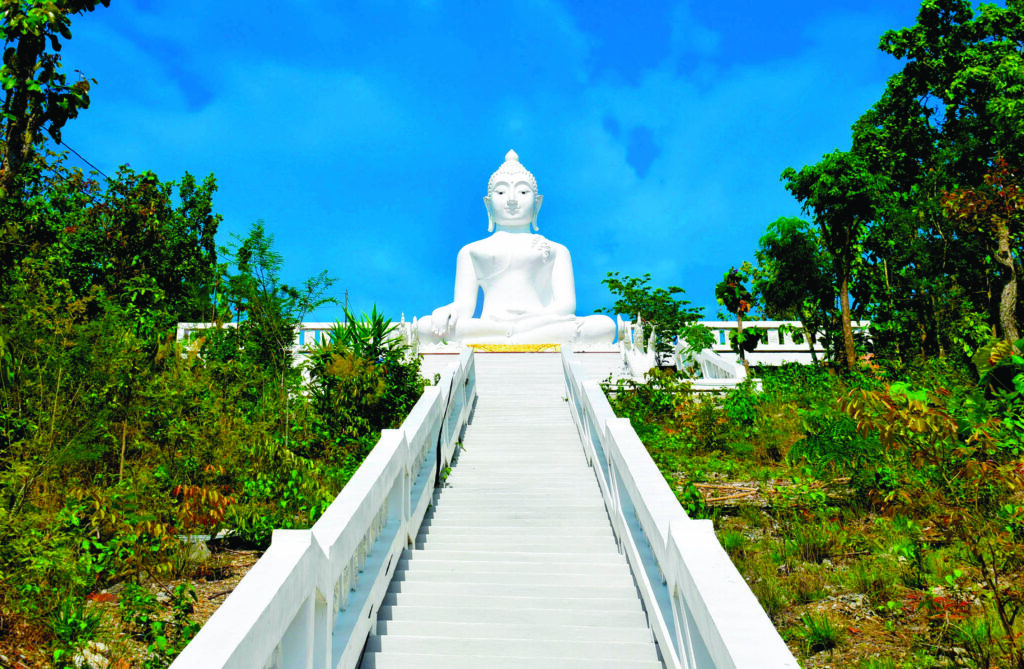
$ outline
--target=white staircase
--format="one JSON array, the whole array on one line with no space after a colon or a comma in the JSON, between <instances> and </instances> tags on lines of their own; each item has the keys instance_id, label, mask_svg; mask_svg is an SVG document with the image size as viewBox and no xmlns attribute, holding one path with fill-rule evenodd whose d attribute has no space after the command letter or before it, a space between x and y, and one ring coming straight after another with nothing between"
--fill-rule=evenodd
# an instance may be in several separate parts
<instances>
[{"instance_id":1,"label":"white staircase","mask_svg":"<svg viewBox=\"0 0 1024 669\"><path fill-rule=\"evenodd\" d=\"M661 669L662 664L627 561L618 550L598 484L586 460L567 402L561 358L558 354L491 354L476 355L478 401L458 460L422 526L414 549L404 551L378 616L376 634L370 635L361 666L365 669L397 669L485 667Z\"/></svg>"}]
</instances>

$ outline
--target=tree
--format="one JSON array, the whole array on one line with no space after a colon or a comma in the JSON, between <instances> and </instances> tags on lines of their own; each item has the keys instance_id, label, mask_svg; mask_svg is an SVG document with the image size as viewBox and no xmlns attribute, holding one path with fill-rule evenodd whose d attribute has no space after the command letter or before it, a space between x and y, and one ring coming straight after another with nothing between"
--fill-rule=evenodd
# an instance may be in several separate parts
<instances>
[{"instance_id":1,"label":"tree","mask_svg":"<svg viewBox=\"0 0 1024 669\"><path fill-rule=\"evenodd\" d=\"M749 376L749 365L746 355L754 351L766 331L755 327L744 330L742 318L754 308L755 298L743 283L749 280L753 268L748 262L744 262L740 271L734 267L725 273L722 281L716 285L715 293L717 301L737 316L737 330L731 337L731 345L738 354Z\"/></svg>"},{"instance_id":2,"label":"tree","mask_svg":"<svg viewBox=\"0 0 1024 669\"><path fill-rule=\"evenodd\" d=\"M622 276L617 272L610 272L602 281L617 298L612 307L599 309L601 313L630 315L642 318L650 329L642 332L644 339L654 334L655 349L659 357L672 353L675 337L683 339L694 354L712 345L713 340L709 330L696 322L703 316L702 309L689 306L691 302L675 297L686 292L676 285L665 288L654 288L650 286L651 276L647 272L641 277Z\"/></svg>"},{"instance_id":3,"label":"tree","mask_svg":"<svg viewBox=\"0 0 1024 669\"><path fill-rule=\"evenodd\" d=\"M786 169L782 176L787 188L802 204L805 211L812 211L820 228L823 245L833 259L833 270L840 300L842 330L847 368L852 370L856 363L856 353L851 324L850 286L854 271L861 259L861 250L864 234L875 217L876 204L884 182L868 170L867 163L859 156L850 152L833 151L814 166L806 166L798 172L791 168Z\"/></svg>"},{"instance_id":4,"label":"tree","mask_svg":"<svg viewBox=\"0 0 1024 669\"><path fill-rule=\"evenodd\" d=\"M761 298L761 307L767 318L782 320L800 320L813 359L816 363L815 340L824 332L835 306L836 292L831 283L831 258L821 245L821 239L809 222L793 217L782 217L771 223L760 240L756 257L759 265L754 282L754 290Z\"/></svg>"},{"instance_id":5,"label":"tree","mask_svg":"<svg viewBox=\"0 0 1024 669\"><path fill-rule=\"evenodd\" d=\"M1024 193L1021 189L1019 171L1011 167L1005 159L999 158L990 172L985 175L983 184L975 188L961 188L945 194L942 199L943 210L956 224L959 231L966 235L977 235L983 238L999 268L1004 284L1000 294L998 310L1002 339L1016 341L1020 338L1017 324L1018 302L1017 288L1018 280L1014 250L1019 248L1024 230Z\"/></svg>"},{"instance_id":6,"label":"tree","mask_svg":"<svg viewBox=\"0 0 1024 669\"><path fill-rule=\"evenodd\" d=\"M999 156L1005 156L1011 165L1023 165L1024 139L1024 3L1011 0L1004 7L983 3L976 13L967 0L925 0L914 26L884 33L879 49L905 62L901 71L891 77L880 100L854 124L852 152L866 160L870 172L884 177L889 187L879 193L876 221L864 242L865 269L858 284L873 324L877 346L885 341L896 346L896 353L944 354L952 344L960 351L970 350L985 341L985 324L999 323L999 297L1006 280L982 237L958 231L954 218L943 215L942 194L979 187Z\"/></svg>"},{"instance_id":7,"label":"tree","mask_svg":"<svg viewBox=\"0 0 1024 669\"><path fill-rule=\"evenodd\" d=\"M212 296L217 282L217 258L214 238L222 217L213 213L213 195L217 188L212 174L200 184L187 171L179 184L172 181L162 182L151 172L137 173L122 165L115 178L107 180L107 190L96 195L90 205L81 210L78 221L72 218L77 203L76 179L59 185L63 198L54 198L53 209L66 207L70 210L59 219L62 224L52 232L74 288L83 295L92 286L99 286L122 306L141 314L159 312L161 316L148 319L154 328L161 330L181 321L201 321L213 318Z\"/></svg>"},{"instance_id":8,"label":"tree","mask_svg":"<svg viewBox=\"0 0 1024 669\"><path fill-rule=\"evenodd\" d=\"M22 166L30 158L44 128L56 142L60 142L62 127L82 109L88 108L90 83L85 77L69 85L60 62L61 39L70 39L70 16L93 11L99 3L109 7L109 0L0 0L0 29L6 46L0 71L0 82L5 90L2 121L3 156L0 177L0 197L10 194Z\"/></svg>"},{"instance_id":9,"label":"tree","mask_svg":"<svg viewBox=\"0 0 1024 669\"><path fill-rule=\"evenodd\" d=\"M266 233L262 219L253 224L248 235L243 239L236 236L238 243L230 248L222 248L221 253L230 260L220 265L222 277L221 297L232 312L227 315L237 319L238 329L224 333L228 349L219 348L219 355L230 357L238 355L274 371L283 377L293 370L292 350L296 329L307 313L318 307L336 301L322 296L335 280L328 278L326 271L306 280L301 288L282 283L280 279L280 271L283 261L282 256L273 249L273 236Z\"/></svg>"}]
</instances>

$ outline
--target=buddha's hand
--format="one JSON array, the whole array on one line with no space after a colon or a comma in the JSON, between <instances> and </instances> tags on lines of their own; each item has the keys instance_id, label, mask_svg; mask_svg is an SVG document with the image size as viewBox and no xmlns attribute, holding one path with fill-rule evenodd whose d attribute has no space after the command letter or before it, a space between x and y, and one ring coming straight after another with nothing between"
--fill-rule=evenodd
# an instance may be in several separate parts
<instances>
[{"instance_id":1,"label":"buddha's hand","mask_svg":"<svg viewBox=\"0 0 1024 669\"><path fill-rule=\"evenodd\" d=\"M438 308L433 311L431 317L431 329L434 335L440 338L445 338L450 334L454 333L459 315L454 306L450 304Z\"/></svg>"}]
</instances>

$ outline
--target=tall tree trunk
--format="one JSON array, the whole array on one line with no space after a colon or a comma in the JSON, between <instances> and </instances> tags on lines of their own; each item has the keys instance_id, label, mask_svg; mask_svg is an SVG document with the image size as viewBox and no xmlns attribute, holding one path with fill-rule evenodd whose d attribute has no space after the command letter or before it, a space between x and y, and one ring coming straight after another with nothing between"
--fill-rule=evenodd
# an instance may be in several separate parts
<instances>
[{"instance_id":1,"label":"tall tree trunk","mask_svg":"<svg viewBox=\"0 0 1024 669\"><path fill-rule=\"evenodd\" d=\"M818 366L819 361L816 354L816 332L812 332L804 326L805 339L807 341L813 365Z\"/></svg>"},{"instance_id":2,"label":"tall tree trunk","mask_svg":"<svg viewBox=\"0 0 1024 669\"><path fill-rule=\"evenodd\" d=\"M12 89L8 91L4 104L4 113L10 115L5 130L2 169L0 173L0 192L7 194L11 189L15 179L32 150L32 143L42 123L39 115L30 113L29 104L30 92L22 82L30 79L41 54L45 49L45 35L21 35L12 62L13 75L19 83Z\"/></svg>"},{"instance_id":3,"label":"tall tree trunk","mask_svg":"<svg viewBox=\"0 0 1024 669\"><path fill-rule=\"evenodd\" d=\"M995 261L1004 268L1001 274L1005 280L1005 284L1002 290L999 307L999 318L1003 338L1012 341L1017 341L1019 337L1016 318L1017 302L1017 281L1015 263L1010 249L1009 236L1009 228L1005 219L996 216L994 220L998 244Z\"/></svg>"},{"instance_id":4,"label":"tall tree trunk","mask_svg":"<svg viewBox=\"0 0 1024 669\"><path fill-rule=\"evenodd\" d=\"M840 288L841 321L844 341L845 354L847 366L850 371L854 370L856 363L856 353L852 331L851 316L849 297L849 272L844 272L841 279Z\"/></svg>"},{"instance_id":5,"label":"tall tree trunk","mask_svg":"<svg viewBox=\"0 0 1024 669\"><path fill-rule=\"evenodd\" d=\"M739 357L742 362L745 369L746 375L749 379L750 374L749 366L744 349L741 344L738 348ZM737 323L738 327L737 338L737 342L742 342L743 326L743 319L741 313L737 313Z\"/></svg>"},{"instance_id":6,"label":"tall tree trunk","mask_svg":"<svg viewBox=\"0 0 1024 669\"><path fill-rule=\"evenodd\" d=\"M809 349L813 364L817 366L819 362L816 353L816 348L817 330L811 330L807 324L810 319L805 310L801 309L799 314L801 326L805 335L805 340L808 344Z\"/></svg>"}]
</instances>

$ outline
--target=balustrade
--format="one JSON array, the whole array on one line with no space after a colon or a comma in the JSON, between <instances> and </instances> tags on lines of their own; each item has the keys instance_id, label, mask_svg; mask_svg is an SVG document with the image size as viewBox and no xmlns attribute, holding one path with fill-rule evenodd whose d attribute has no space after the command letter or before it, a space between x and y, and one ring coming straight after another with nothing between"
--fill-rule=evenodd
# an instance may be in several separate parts
<instances>
[{"instance_id":1,"label":"balustrade","mask_svg":"<svg viewBox=\"0 0 1024 669\"><path fill-rule=\"evenodd\" d=\"M399 430L384 430L381 438L343 490L310 530L276 530L269 548L171 666L178 669L354 669L402 551L412 544L433 496L435 471L451 462L461 430L465 425L476 394L475 362L468 349L447 370L437 386L428 387Z\"/></svg>"},{"instance_id":2,"label":"balustrade","mask_svg":"<svg viewBox=\"0 0 1024 669\"><path fill-rule=\"evenodd\" d=\"M580 366L571 353L563 352L563 367L570 406L589 462L594 468L617 540L630 564L648 614L649 623L668 667L689 669L709 667L798 667L797 663L715 536L712 521L689 519L627 419L616 417L596 381L586 380Z\"/></svg>"}]
</instances>

